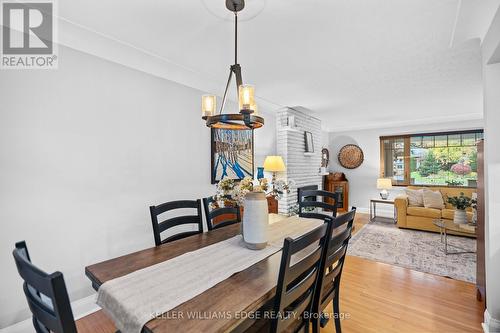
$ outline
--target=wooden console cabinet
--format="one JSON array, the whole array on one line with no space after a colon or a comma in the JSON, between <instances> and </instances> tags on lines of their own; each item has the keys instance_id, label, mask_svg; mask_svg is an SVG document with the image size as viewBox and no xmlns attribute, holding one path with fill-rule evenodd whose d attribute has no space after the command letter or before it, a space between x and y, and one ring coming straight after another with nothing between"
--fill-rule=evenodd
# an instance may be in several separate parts
<instances>
[{"instance_id":1,"label":"wooden console cabinet","mask_svg":"<svg viewBox=\"0 0 500 333\"><path fill-rule=\"evenodd\" d=\"M324 177L323 185L323 189L326 191L339 193L338 212L347 212L349 209L349 185L348 181L342 173L342 176L336 173L330 173ZM325 202L333 204L332 199L326 197Z\"/></svg>"}]
</instances>

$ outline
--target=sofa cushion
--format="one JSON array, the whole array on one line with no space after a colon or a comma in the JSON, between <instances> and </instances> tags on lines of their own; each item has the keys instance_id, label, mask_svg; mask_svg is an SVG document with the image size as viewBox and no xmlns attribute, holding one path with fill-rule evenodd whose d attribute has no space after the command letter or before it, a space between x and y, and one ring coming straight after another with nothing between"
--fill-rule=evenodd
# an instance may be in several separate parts
<instances>
[{"instance_id":1,"label":"sofa cushion","mask_svg":"<svg viewBox=\"0 0 500 333\"><path fill-rule=\"evenodd\" d=\"M424 189L412 190L414 189L410 189L405 189L406 196L407 194L409 206L422 207L424 207L423 194Z\"/></svg>"},{"instance_id":2,"label":"sofa cushion","mask_svg":"<svg viewBox=\"0 0 500 333\"><path fill-rule=\"evenodd\" d=\"M424 189L423 195L424 207L427 208L431 208L438 209L440 210L444 208L444 203L442 195L440 191L434 191L426 189Z\"/></svg>"},{"instance_id":3,"label":"sofa cushion","mask_svg":"<svg viewBox=\"0 0 500 333\"><path fill-rule=\"evenodd\" d=\"M434 218L441 218L441 210L432 208L418 207L408 207L407 210L407 215L423 217Z\"/></svg>"},{"instance_id":4,"label":"sofa cushion","mask_svg":"<svg viewBox=\"0 0 500 333\"><path fill-rule=\"evenodd\" d=\"M442 212L442 218L452 220L454 219L454 214L455 210L453 209L443 209ZM472 221L473 212L467 212L467 219L469 222Z\"/></svg>"}]
</instances>

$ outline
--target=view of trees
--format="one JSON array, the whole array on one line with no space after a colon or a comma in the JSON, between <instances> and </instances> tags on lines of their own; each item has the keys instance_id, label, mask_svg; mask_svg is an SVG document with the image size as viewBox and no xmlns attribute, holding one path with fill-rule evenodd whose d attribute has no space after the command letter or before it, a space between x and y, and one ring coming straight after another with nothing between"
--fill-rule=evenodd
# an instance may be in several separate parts
<instances>
[{"instance_id":1,"label":"view of trees","mask_svg":"<svg viewBox=\"0 0 500 333\"><path fill-rule=\"evenodd\" d=\"M410 166L412 182L416 184L448 185L457 186L468 186L471 181L475 181L477 177L477 153L475 145L466 147L421 148L415 149L412 153Z\"/></svg>"},{"instance_id":2,"label":"view of trees","mask_svg":"<svg viewBox=\"0 0 500 333\"><path fill-rule=\"evenodd\" d=\"M391 177L394 185L428 185L451 186L476 186L477 176L477 150L476 143L484 137L481 130L430 134L417 134L413 135L381 137L382 174L386 177Z\"/></svg>"}]
</instances>

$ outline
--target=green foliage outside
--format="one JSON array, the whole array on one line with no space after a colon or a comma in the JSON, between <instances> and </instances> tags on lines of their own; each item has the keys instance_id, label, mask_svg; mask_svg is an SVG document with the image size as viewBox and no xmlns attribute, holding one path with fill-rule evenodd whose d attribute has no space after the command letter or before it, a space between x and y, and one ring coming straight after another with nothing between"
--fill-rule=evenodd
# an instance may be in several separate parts
<instances>
[{"instance_id":1,"label":"green foliage outside","mask_svg":"<svg viewBox=\"0 0 500 333\"><path fill-rule=\"evenodd\" d=\"M411 156L410 161L411 178L412 184L429 185L469 186L474 183L473 181L477 180L477 152L476 147L445 147L443 148L430 148L425 150L426 154L420 158L420 164L417 170L417 156ZM466 175L458 175L450 171L451 166L458 163L463 163L464 161L471 167L472 172Z\"/></svg>"},{"instance_id":2,"label":"green foliage outside","mask_svg":"<svg viewBox=\"0 0 500 333\"><path fill-rule=\"evenodd\" d=\"M422 161L418 170L421 176L426 177L427 177L433 174L437 174L441 169L441 164L436 158L432 150L429 150L426 156L423 161Z\"/></svg>"}]
</instances>

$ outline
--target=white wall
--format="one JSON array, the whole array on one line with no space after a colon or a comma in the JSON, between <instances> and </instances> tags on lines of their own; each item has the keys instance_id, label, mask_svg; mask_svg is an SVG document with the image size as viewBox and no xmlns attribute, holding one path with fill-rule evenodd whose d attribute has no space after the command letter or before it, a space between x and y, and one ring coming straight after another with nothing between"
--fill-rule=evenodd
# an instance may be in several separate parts
<instances>
[{"instance_id":1,"label":"white wall","mask_svg":"<svg viewBox=\"0 0 500 333\"><path fill-rule=\"evenodd\" d=\"M344 172L349 182L349 205L358 207L359 211L367 212L370 198L374 198L379 197L379 190L376 189L376 181L379 176L380 170L380 136L427 132L440 131L483 128L483 122L479 120L466 122L421 125L417 126L379 129L372 129L342 132L329 132L329 139L330 161L329 170L332 172ZM344 168L339 164L337 156L340 149L347 144L356 144L361 147L364 153L364 162L360 167L351 170ZM385 208L381 206L379 211L390 217L392 213L391 207ZM395 197L403 188L394 187L391 191L391 198Z\"/></svg>"},{"instance_id":2,"label":"white wall","mask_svg":"<svg viewBox=\"0 0 500 333\"><path fill-rule=\"evenodd\" d=\"M500 121L500 62L495 54L500 47L500 10L498 10L492 25L482 45L483 61L484 110L485 116L485 135L486 201L486 228L485 232L486 252L486 287L487 309L485 316L485 332L500 332L500 187L500 152L499 148L500 140L500 132L498 128Z\"/></svg>"},{"instance_id":3,"label":"white wall","mask_svg":"<svg viewBox=\"0 0 500 333\"><path fill-rule=\"evenodd\" d=\"M148 205L181 198L198 198L212 194L214 189L210 182L210 131L201 120L200 103L202 92L60 46L59 69L52 71L0 71L0 264L2 268L2 282L0 286L0 329L28 317L28 310L11 252L16 241L26 240L34 262L48 272L63 271L72 301L89 295L93 292L83 269L87 265L154 245L148 209ZM265 115L266 126L256 131L255 140L256 166L261 165L265 155L275 154L275 135L274 116Z\"/></svg>"}]
</instances>

